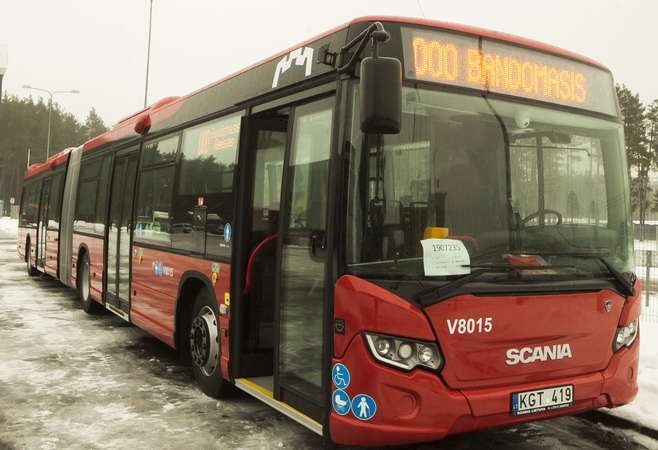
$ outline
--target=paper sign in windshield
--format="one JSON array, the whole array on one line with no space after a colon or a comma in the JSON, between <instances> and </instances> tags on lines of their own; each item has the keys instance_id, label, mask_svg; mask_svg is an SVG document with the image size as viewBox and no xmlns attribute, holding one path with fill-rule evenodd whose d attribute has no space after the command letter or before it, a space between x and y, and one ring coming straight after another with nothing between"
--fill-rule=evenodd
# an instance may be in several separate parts
<instances>
[{"instance_id":1,"label":"paper sign in windshield","mask_svg":"<svg viewBox=\"0 0 658 450\"><path fill-rule=\"evenodd\" d=\"M462 241L450 239L427 239L421 241L423 249L423 259L425 276L442 276L470 274L470 267L463 267L470 265L470 257Z\"/></svg>"}]
</instances>

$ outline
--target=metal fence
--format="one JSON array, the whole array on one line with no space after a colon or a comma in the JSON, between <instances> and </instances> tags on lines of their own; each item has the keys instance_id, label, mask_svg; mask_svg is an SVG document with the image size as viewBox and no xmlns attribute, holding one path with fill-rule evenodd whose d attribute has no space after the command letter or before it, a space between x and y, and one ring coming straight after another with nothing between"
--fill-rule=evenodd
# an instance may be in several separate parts
<instances>
[{"instance_id":1,"label":"metal fence","mask_svg":"<svg viewBox=\"0 0 658 450\"><path fill-rule=\"evenodd\" d=\"M641 321L658 322L658 252L656 249L656 240L651 241L636 241L635 259L636 267L636 273L642 285L642 302Z\"/></svg>"}]
</instances>

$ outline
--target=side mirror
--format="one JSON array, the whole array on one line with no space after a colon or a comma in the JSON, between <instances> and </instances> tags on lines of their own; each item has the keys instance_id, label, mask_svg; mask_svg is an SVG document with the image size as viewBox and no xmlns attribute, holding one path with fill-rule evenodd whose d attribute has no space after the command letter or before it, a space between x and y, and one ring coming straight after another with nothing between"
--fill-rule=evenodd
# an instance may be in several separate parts
<instances>
[{"instance_id":1,"label":"side mirror","mask_svg":"<svg viewBox=\"0 0 658 450\"><path fill-rule=\"evenodd\" d=\"M402 85L401 62L394 58L366 57L361 63L360 98L361 120L360 128L363 133L382 134L399 134L401 125Z\"/></svg>"}]
</instances>

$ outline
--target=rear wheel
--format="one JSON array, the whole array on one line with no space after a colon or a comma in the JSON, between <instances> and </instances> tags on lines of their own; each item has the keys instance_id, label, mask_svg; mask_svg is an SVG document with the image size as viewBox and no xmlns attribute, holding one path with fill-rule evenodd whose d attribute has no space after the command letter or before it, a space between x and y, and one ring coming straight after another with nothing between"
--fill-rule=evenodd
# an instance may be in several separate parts
<instances>
[{"instance_id":1,"label":"rear wheel","mask_svg":"<svg viewBox=\"0 0 658 450\"><path fill-rule=\"evenodd\" d=\"M78 285L82 309L87 313L91 314L100 312L101 308L99 303L92 299L91 294L91 272L88 254L85 253L80 263L78 277Z\"/></svg>"},{"instance_id":2,"label":"rear wheel","mask_svg":"<svg viewBox=\"0 0 658 450\"><path fill-rule=\"evenodd\" d=\"M27 272L28 275L33 277L39 274L39 272L35 267L31 265L31 244L29 240L28 240L26 244L25 251L26 266Z\"/></svg>"},{"instance_id":3,"label":"rear wheel","mask_svg":"<svg viewBox=\"0 0 658 450\"><path fill-rule=\"evenodd\" d=\"M220 346L217 307L215 302L208 290L204 288L196 296L192 310L190 326L190 352L193 370L197 383L203 392L208 396L218 398L228 393L231 387L229 382L223 378L219 366Z\"/></svg>"}]
</instances>

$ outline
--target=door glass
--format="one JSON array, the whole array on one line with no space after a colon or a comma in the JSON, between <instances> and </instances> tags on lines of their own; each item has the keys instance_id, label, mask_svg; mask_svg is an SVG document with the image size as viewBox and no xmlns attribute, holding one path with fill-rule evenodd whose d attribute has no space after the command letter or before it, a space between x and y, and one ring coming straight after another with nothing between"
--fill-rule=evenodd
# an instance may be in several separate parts
<instances>
[{"instance_id":1,"label":"door glass","mask_svg":"<svg viewBox=\"0 0 658 450\"><path fill-rule=\"evenodd\" d=\"M45 264L45 258L47 234L47 227L49 216L51 180L47 180L43 184L40 203L41 207L38 226L39 227L38 242L38 252L36 265L41 268L44 268Z\"/></svg>"},{"instance_id":2,"label":"door glass","mask_svg":"<svg viewBox=\"0 0 658 450\"><path fill-rule=\"evenodd\" d=\"M108 273L107 292L113 295L117 295L116 285L117 259L117 248L119 241L120 211L120 202L122 189L123 187L121 183L125 166L125 158L121 158L115 162L114 173L112 181L112 188L110 200L110 210L108 228L108 255L107 259Z\"/></svg>"},{"instance_id":3,"label":"door glass","mask_svg":"<svg viewBox=\"0 0 658 450\"><path fill-rule=\"evenodd\" d=\"M107 292L125 301L129 301L130 236L132 211L137 160L137 156L133 154L127 157L118 158L115 163L110 202L110 208L108 228L108 261Z\"/></svg>"},{"instance_id":4,"label":"door glass","mask_svg":"<svg viewBox=\"0 0 658 450\"><path fill-rule=\"evenodd\" d=\"M322 402L322 346L325 252L325 239L329 160L331 144L332 114L333 99L329 98L296 108L287 181L287 187L289 194L283 228L281 264L279 375L279 384L317 402Z\"/></svg>"},{"instance_id":5,"label":"door glass","mask_svg":"<svg viewBox=\"0 0 658 450\"><path fill-rule=\"evenodd\" d=\"M286 138L286 131L258 130L254 175L254 189L252 215L252 227L250 247L252 252L260 245L265 243L254 257L250 275L251 286L247 298L245 337L246 350L273 349L274 335L274 309L275 271L277 242L276 238L279 216L283 167Z\"/></svg>"},{"instance_id":6,"label":"door glass","mask_svg":"<svg viewBox=\"0 0 658 450\"><path fill-rule=\"evenodd\" d=\"M123 185L124 188L119 233L120 231L119 272L118 270L119 286L119 297L125 300L129 300L130 296L130 287L129 283L130 275L130 255L131 257L130 242L131 222L137 161L136 155L131 155L128 159Z\"/></svg>"}]
</instances>

